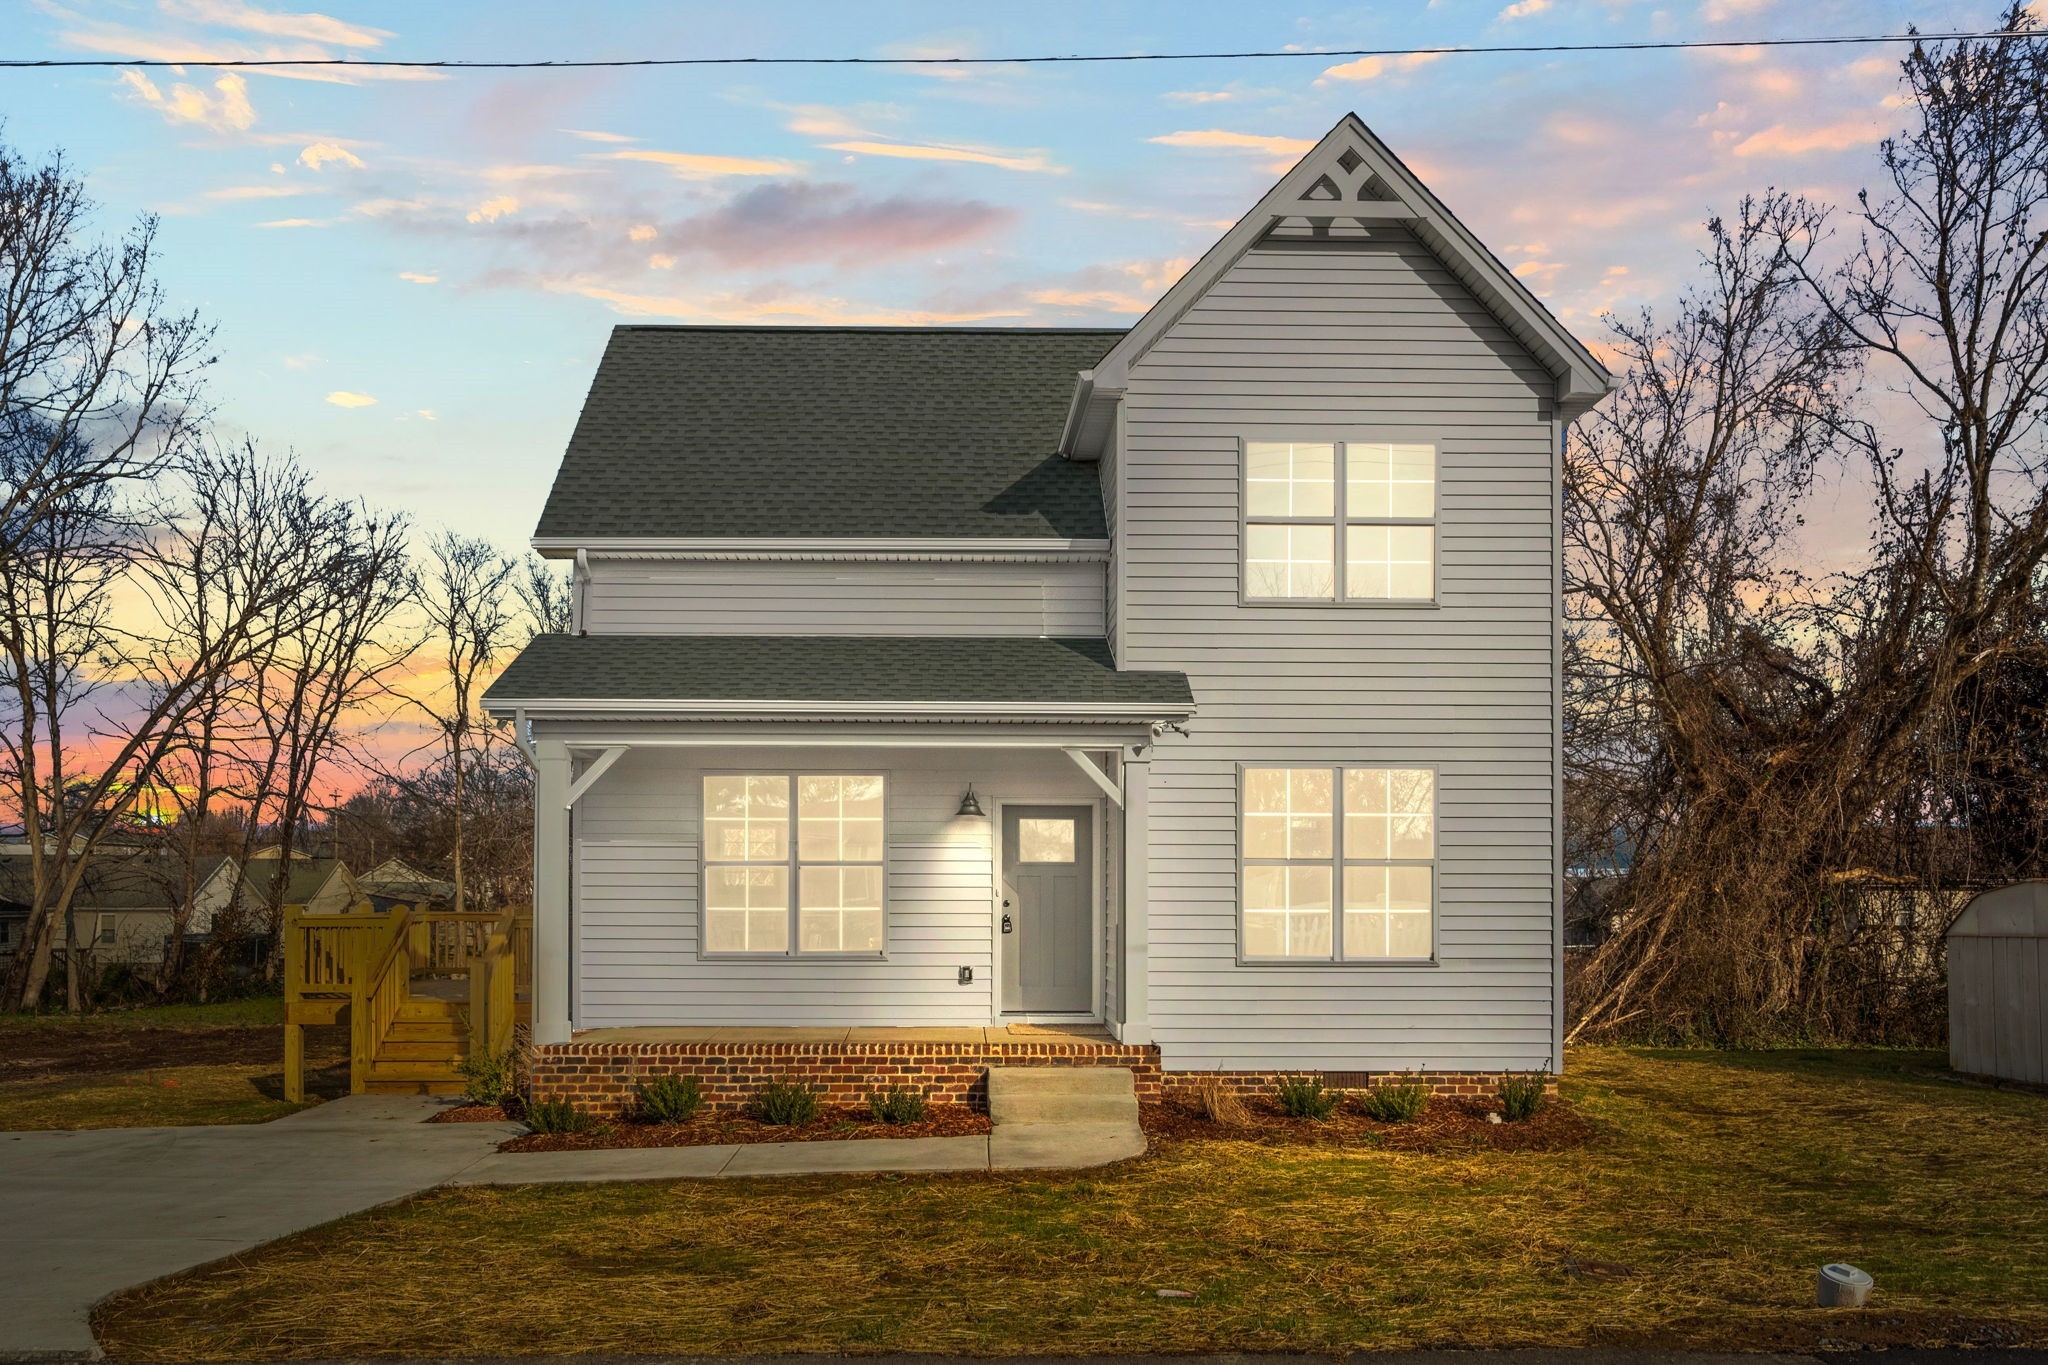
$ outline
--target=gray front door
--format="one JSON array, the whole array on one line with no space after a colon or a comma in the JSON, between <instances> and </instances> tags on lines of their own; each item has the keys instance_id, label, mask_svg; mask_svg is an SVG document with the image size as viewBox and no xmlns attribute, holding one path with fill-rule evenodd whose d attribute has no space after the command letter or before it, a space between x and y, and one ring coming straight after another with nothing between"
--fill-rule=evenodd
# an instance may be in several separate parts
<instances>
[{"instance_id":1,"label":"gray front door","mask_svg":"<svg viewBox=\"0 0 2048 1365\"><path fill-rule=\"evenodd\" d=\"M1006 806L1003 813L1002 1004L1004 1012L1025 1014L1086 1013L1092 1011L1092 808L1087 806Z\"/></svg>"}]
</instances>

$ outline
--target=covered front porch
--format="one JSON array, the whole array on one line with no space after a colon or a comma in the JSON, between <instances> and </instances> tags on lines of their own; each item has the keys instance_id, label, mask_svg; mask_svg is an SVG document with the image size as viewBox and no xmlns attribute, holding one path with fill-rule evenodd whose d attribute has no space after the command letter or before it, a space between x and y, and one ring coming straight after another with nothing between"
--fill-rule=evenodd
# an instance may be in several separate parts
<instances>
[{"instance_id":1,"label":"covered front porch","mask_svg":"<svg viewBox=\"0 0 2048 1365\"><path fill-rule=\"evenodd\" d=\"M1149 1045L1145 959L1149 764L1159 731L1193 712L1181 674L1118 673L1100 640L542 637L494 685L487 705L513 721L536 771L534 1041L543 1048L789 1047L1097 1050L1094 1037L1012 1038L1011 1027L1050 1023L1102 1029L1119 1048ZM968 1031L924 1041L855 1038L866 1029ZM815 1039L743 1040L723 1030L823 1029ZM709 1036L652 1041L613 1030L711 1029Z\"/></svg>"}]
</instances>

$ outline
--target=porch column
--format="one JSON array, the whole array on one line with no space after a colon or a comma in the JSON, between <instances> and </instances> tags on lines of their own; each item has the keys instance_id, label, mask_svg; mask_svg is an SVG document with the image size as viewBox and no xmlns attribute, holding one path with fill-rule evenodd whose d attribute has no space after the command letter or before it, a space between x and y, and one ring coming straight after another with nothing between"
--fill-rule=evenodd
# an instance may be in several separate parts
<instances>
[{"instance_id":1,"label":"porch column","mask_svg":"<svg viewBox=\"0 0 2048 1365\"><path fill-rule=\"evenodd\" d=\"M1123 749L1120 765L1123 794L1121 864L1122 869L1121 962L1117 1037L1122 1043L1140 1045L1152 1042L1149 1018L1149 780L1151 745Z\"/></svg>"},{"instance_id":2,"label":"porch column","mask_svg":"<svg viewBox=\"0 0 2048 1365\"><path fill-rule=\"evenodd\" d=\"M560 740L539 740L534 744L533 953L532 1041L539 1047L571 1040L569 924L570 876L570 816L568 801L572 772L567 746Z\"/></svg>"}]
</instances>

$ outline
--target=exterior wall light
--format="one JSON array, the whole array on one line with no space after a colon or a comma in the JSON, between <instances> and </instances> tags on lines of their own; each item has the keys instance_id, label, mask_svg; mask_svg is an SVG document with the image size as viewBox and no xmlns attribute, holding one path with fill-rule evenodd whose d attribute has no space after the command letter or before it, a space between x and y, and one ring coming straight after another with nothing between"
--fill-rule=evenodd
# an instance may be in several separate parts
<instances>
[{"instance_id":1,"label":"exterior wall light","mask_svg":"<svg viewBox=\"0 0 2048 1365\"><path fill-rule=\"evenodd\" d=\"M985 818L985 814L970 784L960 804L957 814L961 817Z\"/></svg>"}]
</instances>

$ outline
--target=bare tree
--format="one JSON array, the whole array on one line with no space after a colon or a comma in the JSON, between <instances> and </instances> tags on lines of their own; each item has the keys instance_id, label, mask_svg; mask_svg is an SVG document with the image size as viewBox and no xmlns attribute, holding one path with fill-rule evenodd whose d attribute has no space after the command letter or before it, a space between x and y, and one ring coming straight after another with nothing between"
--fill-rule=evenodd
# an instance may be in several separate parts
<instances>
[{"instance_id":1,"label":"bare tree","mask_svg":"<svg viewBox=\"0 0 2048 1365\"><path fill-rule=\"evenodd\" d=\"M102 825L111 813L96 808L107 794L75 793L67 762L75 733L64 721L103 680L93 673L108 621L100 588L110 575L120 492L162 469L203 417L198 398L212 333L192 315L170 315L152 275L155 220L145 218L118 242L87 237L92 206L60 155L34 167L0 143L0 526L0 580L8 603L0 627L10 686L6 755L28 845L33 902L24 947L9 966L6 996L12 1002L31 975L39 991L82 864L72 839L82 821ZM61 831L45 823L52 811L64 811Z\"/></svg>"},{"instance_id":2,"label":"bare tree","mask_svg":"<svg viewBox=\"0 0 2048 1365\"><path fill-rule=\"evenodd\" d=\"M35 167L0 142L0 421L18 444L0 494L0 556L8 555L50 509L99 484L148 477L203 420L199 385L211 358L212 331L192 314L170 315L152 275L156 220L146 216L116 243L86 238L93 206L60 154Z\"/></svg>"},{"instance_id":3,"label":"bare tree","mask_svg":"<svg viewBox=\"0 0 2048 1365\"><path fill-rule=\"evenodd\" d=\"M60 876L38 882L24 951L17 953L8 985L16 1008L32 1008L41 997L50 966L56 926L63 923L92 856L186 751L195 715L274 655L278 640L299 637L318 619L327 585L344 577L354 549L349 508L311 492L304 472L288 462L268 462L248 447L197 450L181 461L177 486L150 507L156 525L123 565L123 584L138 597L137 625L106 624L104 649L95 666L114 684L93 718L98 751L89 765L59 790L21 782L27 826L67 856Z\"/></svg>"},{"instance_id":4,"label":"bare tree","mask_svg":"<svg viewBox=\"0 0 2048 1365\"><path fill-rule=\"evenodd\" d=\"M566 634L572 630L572 591L570 578L549 561L530 551L523 562L521 577L514 583L518 599L527 616L532 632Z\"/></svg>"},{"instance_id":5,"label":"bare tree","mask_svg":"<svg viewBox=\"0 0 2048 1365\"><path fill-rule=\"evenodd\" d=\"M445 530L429 542L420 574L418 600L428 642L437 666L432 692L409 699L436 727L441 761L447 768L451 817L449 864L457 909L469 905L464 863L468 780L476 745L492 743L495 732L479 713L478 698L500 659L519 637L521 619L516 593L519 563L498 553L489 542Z\"/></svg>"},{"instance_id":6,"label":"bare tree","mask_svg":"<svg viewBox=\"0 0 2048 1365\"><path fill-rule=\"evenodd\" d=\"M1961 685L2039 646L2032 627L2048 545L2048 469L2039 425L2048 396L2048 55L2036 41L1917 47L1902 67L1915 126L1883 147L1888 188L1845 214L1855 240L1838 249L1831 212L1778 193L1745 205L1739 226L1715 227L1708 284L1670 329L1622 328L1617 337L1631 370L1618 401L1583 425L1567 468L1575 675L1575 779L1628 787L1640 838L1614 926L1578 983L1575 1035L1644 1023L1663 1032L1750 1038L1769 1031L1840 1034L1886 1026L1847 953L1854 946L1825 915L1827 877L1846 865L1869 821L1916 788L1925 737L1950 714ZM1819 459L1854 455L1875 489L1872 555L1863 567L1811 582L1781 567L1778 555ZM1916 407L1926 425L1894 444L1850 416L1844 394L1858 359ZM2015 7L2007 27L2030 32L2031 21Z\"/></svg>"}]
</instances>

